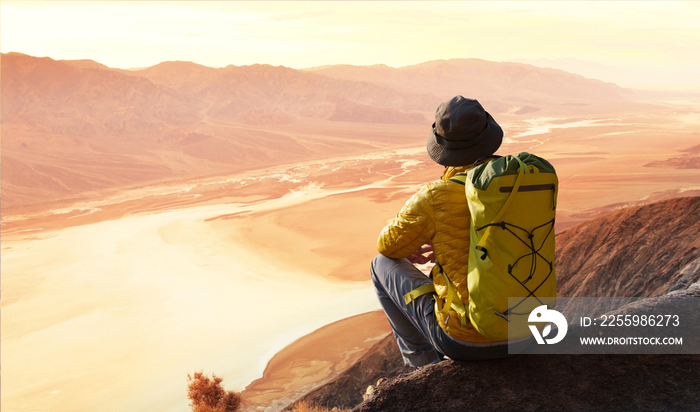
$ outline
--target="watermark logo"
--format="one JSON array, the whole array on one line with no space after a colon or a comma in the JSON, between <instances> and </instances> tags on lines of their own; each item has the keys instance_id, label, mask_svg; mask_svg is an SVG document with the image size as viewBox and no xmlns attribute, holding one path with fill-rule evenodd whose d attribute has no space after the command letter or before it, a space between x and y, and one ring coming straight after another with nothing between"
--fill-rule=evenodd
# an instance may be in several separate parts
<instances>
[{"instance_id":1,"label":"watermark logo","mask_svg":"<svg viewBox=\"0 0 700 412\"><path fill-rule=\"evenodd\" d=\"M700 299L696 297L675 295L660 300L634 297L508 297L509 321L506 326L508 331L508 354L700 354Z\"/></svg>"},{"instance_id":2,"label":"watermark logo","mask_svg":"<svg viewBox=\"0 0 700 412\"><path fill-rule=\"evenodd\" d=\"M555 310L548 309L546 305L542 305L533 309L528 318L529 322L548 322L541 334L535 325L528 325L538 344L555 344L561 341L565 336L568 330L568 324L565 317L559 312ZM544 339L551 333L552 329L552 322L557 328L557 334L555 337L548 339Z\"/></svg>"}]
</instances>

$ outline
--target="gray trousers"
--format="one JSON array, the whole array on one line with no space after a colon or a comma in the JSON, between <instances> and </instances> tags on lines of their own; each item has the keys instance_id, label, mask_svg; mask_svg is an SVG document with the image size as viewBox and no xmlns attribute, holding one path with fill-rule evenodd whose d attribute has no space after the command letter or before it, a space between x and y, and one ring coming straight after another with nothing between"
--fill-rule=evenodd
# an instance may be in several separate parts
<instances>
[{"instance_id":1,"label":"gray trousers","mask_svg":"<svg viewBox=\"0 0 700 412\"><path fill-rule=\"evenodd\" d=\"M452 359L470 361L500 358L508 356L508 346L506 342L480 344L460 341L449 336L439 325L434 312L435 302L433 293L422 295L406 306L402 297L413 289L433 282L406 259L393 259L379 254L372 262L371 275L378 298L392 328L393 333L406 365L416 367L439 362L446 356Z\"/></svg>"}]
</instances>

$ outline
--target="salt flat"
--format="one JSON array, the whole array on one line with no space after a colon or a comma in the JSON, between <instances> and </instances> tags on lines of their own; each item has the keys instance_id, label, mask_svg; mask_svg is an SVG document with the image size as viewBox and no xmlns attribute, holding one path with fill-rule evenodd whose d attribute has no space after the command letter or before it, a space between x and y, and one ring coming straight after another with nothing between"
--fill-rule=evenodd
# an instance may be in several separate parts
<instances>
[{"instance_id":1,"label":"salt flat","mask_svg":"<svg viewBox=\"0 0 700 412\"><path fill-rule=\"evenodd\" d=\"M13 254L3 258L3 329L2 346L4 365L3 405L16 410L147 410L151 409L186 410L184 383L186 373L201 369L213 370L225 375L227 384L239 389L261 374L268 358L293 340L330 322L379 308L368 283L344 282L290 269L285 271L258 257L253 248L223 239L203 220L222 211L206 207L131 217L61 230L38 239L3 242L3 247L12 247Z\"/></svg>"}]
</instances>

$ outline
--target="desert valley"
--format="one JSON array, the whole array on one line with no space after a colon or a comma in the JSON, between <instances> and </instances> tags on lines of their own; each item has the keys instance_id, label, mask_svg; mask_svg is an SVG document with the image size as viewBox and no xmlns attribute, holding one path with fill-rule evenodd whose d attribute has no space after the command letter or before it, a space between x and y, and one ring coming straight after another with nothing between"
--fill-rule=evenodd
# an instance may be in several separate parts
<instances>
[{"instance_id":1,"label":"desert valley","mask_svg":"<svg viewBox=\"0 0 700 412\"><path fill-rule=\"evenodd\" d=\"M671 198L700 195L700 95L637 91L553 69L472 59L442 60L398 68L383 66L327 66L301 70L263 65L211 68L187 62L166 62L142 70L117 70L89 60L62 61L11 53L2 55L2 405L8 411L187 411L186 376L198 369L223 375L226 388L242 392L249 410L276 411L345 370L390 331L369 281L369 263L376 254L376 235L423 183L439 178L442 169L428 158L424 148L437 104L459 94L479 100L505 130L505 142L497 154L534 153L552 162L560 180L556 232L614 211Z\"/></svg>"}]
</instances>

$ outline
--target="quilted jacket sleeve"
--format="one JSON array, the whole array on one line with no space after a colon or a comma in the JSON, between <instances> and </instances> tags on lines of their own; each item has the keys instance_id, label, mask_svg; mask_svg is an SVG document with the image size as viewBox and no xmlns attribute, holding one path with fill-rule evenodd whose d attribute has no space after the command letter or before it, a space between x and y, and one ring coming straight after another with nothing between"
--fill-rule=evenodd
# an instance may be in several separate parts
<instances>
[{"instance_id":1,"label":"quilted jacket sleeve","mask_svg":"<svg viewBox=\"0 0 700 412\"><path fill-rule=\"evenodd\" d=\"M377 243L378 251L385 256L393 258L404 258L409 256L432 238L435 232L434 211L432 200L431 186L429 184L424 186L408 200L395 218L381 231Z\"/></svg>"}]
</instances>

